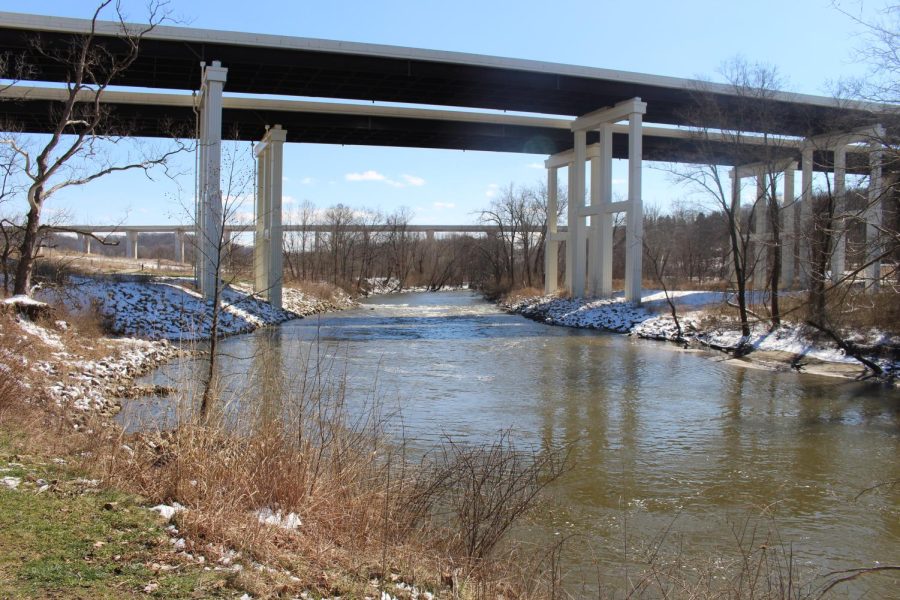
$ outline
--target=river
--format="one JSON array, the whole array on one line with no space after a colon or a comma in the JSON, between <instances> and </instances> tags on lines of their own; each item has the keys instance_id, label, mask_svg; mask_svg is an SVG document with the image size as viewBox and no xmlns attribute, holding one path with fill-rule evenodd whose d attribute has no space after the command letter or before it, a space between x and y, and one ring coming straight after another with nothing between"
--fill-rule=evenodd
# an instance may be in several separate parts
<instances>
[{"instance_id":1,"label":"river","mask_svg":"<svg viewBox=\"0 0 900 600\"><path fill-rule=\"evenodd\" d=\"M368 299L357 309L299 320L221 341L222 367L237 398L262 355L285 366L289 374L314 353L330 354L335 372L345 372L351 408L378 399L391 413L390 434L403 435L412 446L425 450L447 436L476 443L495 439L499 430L509 429L518 445L540 448L573 443L574 468L548 491L548 506L517 534L542 543L567 538L564 561L569 585L596 588L598 568L607 585L624 587L624 568L658 549L670 561L676 554L691 567L726 570L727 559L739 556L739 547L781 544L792 551L797 569L811 573L900 562L900 488L881 487L858 495L877 483L900 478L900 391L881 385L741 367L717 354L680 350L668 345L619 335L547 326L505 313L468 292L394 294ZM119 418L129 423L163 419L172 409L165 399L128 402ZM888 598L900 578L880 574L852 583L850 593ZM192 360L170 364L144 380L159 383L178 382L199 366Z\"/></svg>"}]
</instances>

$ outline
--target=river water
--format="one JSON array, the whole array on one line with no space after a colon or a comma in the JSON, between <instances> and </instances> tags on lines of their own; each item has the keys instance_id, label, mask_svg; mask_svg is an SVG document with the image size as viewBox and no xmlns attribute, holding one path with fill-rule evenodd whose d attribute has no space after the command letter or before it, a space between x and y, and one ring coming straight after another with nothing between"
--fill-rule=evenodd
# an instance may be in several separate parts
<instances>
[{"instance_id":1,"label":"river water","mask_svg":"<svg viewBox=\"0 0 900 600\"><path fill-rule=\"evenodd\" d=\"M262 355L294 372L313 354L330 353L332 369L345 373L351 408L378 399L394 413L388 429L422 450L448 436L477 443L494 440L500 430L508 429L517 444L538 449L573 443L574 468L549 490L548 504L519 535L544 545L565 538L563 563L569 585L596 589L598 578L614 588L625 588L623 569L648 558L657 548L668 561L677 555L692 568L722 569L744 549L778 544L792 552L796 567L807 574L900 562L900 485L859 493L884 481L900 479L900 392L882 385L752 369L724 361L722 355L679 350L667 345L617 335L547 326L502 312L469 291L391 295L369 299L358 309L294 321L279 327L223 340L222 371L230 374L229 387L239 395ZM837 596L891 597L900 578L880 574L854 582ZM119 418L136 423L151 413L156 421L172 410L163 399L128 403ZM188 360L168 365L145 380L160 383L180 382L199 365Z\"/></svg>"}]
</instances>

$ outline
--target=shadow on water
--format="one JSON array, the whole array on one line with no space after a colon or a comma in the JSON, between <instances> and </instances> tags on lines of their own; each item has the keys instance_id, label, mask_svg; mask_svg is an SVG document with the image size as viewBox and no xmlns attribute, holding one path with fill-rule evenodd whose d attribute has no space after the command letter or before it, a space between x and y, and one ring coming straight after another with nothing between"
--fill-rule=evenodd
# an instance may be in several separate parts
<instances>
[{"instance_id":1,"label":"shadow on water","mask_svg":"<svg viewBox=\"0 0 900 600\"><path fill-rule=\"evenodd\" d=\"M900 478L900 391L879 385L749 369L722 362L717 355L681 351L662 344L615 335L551 327L501 312L468 292L379 296L355 310L290 322L278 328L223 340L220 364L224 388L236 412L251 399L265 404L267 418L278 418L280 399L302 384L302 375L326 367L346 379L349 410L361 410L376 397L400 415L389 424L388 433L403 434L414 449L427 450L445 435L476 441L492 441L499 430L510 429L520 445L549 448L573 442L576 468L550 490L553 509L545 511L521 534L540 543L576 532L566 558L571 577L592 580L599 565L616 565L645 556L663 531L672 531L665 543L696 562L736 551L733 532L739 523L775 529L780 539L790 543L800 566L816 571L900 562L900 489L888 488L856 498L860 491L882 481ZM127 404L120 417L126 422L167 422L176 414L168 399L145 399ZM197 380L198 361L184 360L159 369L148 380L171 385Z\"/></svg>"}]
</instances>

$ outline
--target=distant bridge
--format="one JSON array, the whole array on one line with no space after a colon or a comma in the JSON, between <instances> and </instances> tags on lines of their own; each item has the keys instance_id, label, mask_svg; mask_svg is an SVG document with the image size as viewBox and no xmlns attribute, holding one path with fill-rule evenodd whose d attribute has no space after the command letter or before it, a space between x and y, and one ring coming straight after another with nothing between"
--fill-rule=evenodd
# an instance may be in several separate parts
<instances>
[{"instance_id":1,"label":"distant bridge","mask_svg":"<svg viewBox=\"0 0 900 600\"><path fill-rule=\"evenodd\" d=\"M185 263L188 237L195 235L195 227L191 225L66 225L49 228L56 233L75 233L81 241L83 253L91 254L93 238L99 234L122 235L125 239L125 256L134 259L139 258L139 234L175 234L175 256L179 262ZM435 234L497 234L500 230L499 226L489 225L401 225L373 224L375 225L346 225L339 228L341 232L359 233L363 232L380 233L395 231L423 235L428 239L434 239ZM336 227L320 224L282 224L282 233L305 232L314 234L317 247L320 235L336 232ZM232 236L242 234L255 232L255 224L235 224L223 226L223 244L231 241ZM541 228L531 228L532 233L540 232ZM566 226L559 229L564 232Z\"/></svg>"}]
</instances>

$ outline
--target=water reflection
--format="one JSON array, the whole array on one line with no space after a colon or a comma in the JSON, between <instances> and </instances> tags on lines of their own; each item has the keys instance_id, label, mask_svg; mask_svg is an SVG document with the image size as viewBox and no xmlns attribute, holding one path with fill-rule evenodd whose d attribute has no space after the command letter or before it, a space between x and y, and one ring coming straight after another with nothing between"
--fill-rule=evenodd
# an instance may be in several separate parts
<instances>
[{"instance_id":1,"label":"water reflection","mask_svg":"<svg viewBox=\"0 0 900 600\"><path fill-rule=\"evenodd\" d=\"M856 499L858 492L880 481L900 478L900 392L877 385L747 369L722 362L721 357L682 351L626 337L550 327L502 313L467 292L379 297L357 310L292 322L279 328L223 340L221 365L225 386L235 412L252 405L261 420L287 419L284 398L301 395L311 376L321 380L339 376L348 389L348 409L360 413L377 398L400 413L387 424L394 435L405 435L412 446L424 451L446 434L475 441L492 440L498 430L511 428L518 443L547 448L573 442L577 467L551 491L556 507L530 530L534 539L550 538L563 527L585 533L567 557L573 570L587 579L593 577L589 554L609 562L622 559L625 520L631 547L651 543L676 520L671 539L688 558L707 557L735 551L732 528L751 519L762 527L774 526L781 539L791 543L797 559L819 570L900 562L900 489L883 487ZM198 363L185 361L168 366L152 377L159 383L191 380ZM121 418L138 413L167 415L172 408L158 402L128 405Z\"/></svg>"}]
</instances>

